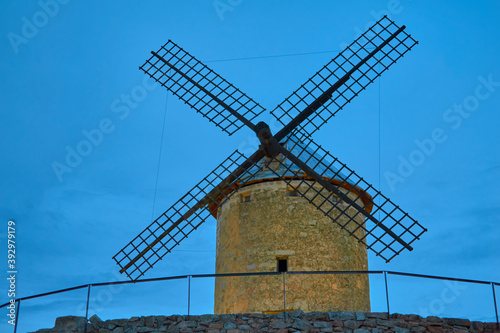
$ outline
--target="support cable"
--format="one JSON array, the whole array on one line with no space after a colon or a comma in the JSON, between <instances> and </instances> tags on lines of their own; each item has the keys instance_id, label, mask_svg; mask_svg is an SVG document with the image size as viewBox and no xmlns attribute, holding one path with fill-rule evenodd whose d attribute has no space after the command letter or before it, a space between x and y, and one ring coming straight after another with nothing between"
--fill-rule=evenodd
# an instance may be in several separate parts
<instances>
[{"instance_id":1,"label":"support cable","mask_svg":"<svg viewBox=\"0 0 500 333\"><path fill-rule=\"evenodd\" d=\"M168 98L169 94L166 94L166 98L164 112L163 122L162 127L162 131L160 145L158 159L157 170L155 184L154 198L153 199L152 212L151 221L154 221L154 213L157 194L158 184L159 175L161 162L162 151L165 128L165 124L168 107Z\"/></svg>"}]
</instances>

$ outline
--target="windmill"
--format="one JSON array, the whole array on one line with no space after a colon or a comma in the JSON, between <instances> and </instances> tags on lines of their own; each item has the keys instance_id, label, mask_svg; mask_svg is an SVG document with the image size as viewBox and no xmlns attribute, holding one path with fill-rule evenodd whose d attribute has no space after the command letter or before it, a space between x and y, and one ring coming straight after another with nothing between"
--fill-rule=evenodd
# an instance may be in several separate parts
<instances>
[{"instance_id":1,"label":"windmill","mask_svg":"<svg viewBox=\"0 0 500 333\"><path fill-rule=\"evenodd\" d=\"M324 262L330 254L354 264L341 267L367 268L367 248L388 262L404 250L412 250L412 243L426 231L424 227L352 170L313 141L312 135L324 124L386 70L418 43L406 31L384 16L270 112L283 127L273 135L267 123L254 121L265 109L256 102L174 43L169 40L139 68L223 131L230 135L245 126L255 132L260 142L258 150L247 158L237 150L116 254L113 258L120 267L120 271L134 281L143 275L211 216L218 218L217 273L231 272L237 266L234 262L235 250L241 255L238 260L243 262L260 251L275 257L280 272L287 269L289 257L291 268L294 251L270 251L263 248L263 243L276 242L277 236L266 239L275 223L280 225L280 232L295 228L290 222L297 216L315 215L321 222L328 221L328 226L323 227L326 233L316 232L319 238L314 243L328 243L329 237L339 237L338 244L324 251L319 248ZM261 307L245 305L235 307L233 303L242 302L243 294L252 294L253 303L259 303L252 280L237 284L219 279L216 283L216 312L272 312L275 305L267 304L268 292L262 287ZM251 211L244 212L244 205L267 195L267 193L301 199L288 207L307 207L302 212L274 213L283 208L281 204L264 213L262 202L257 210L261 215L245 220ZM336 308L359 310L369 308L368 283L366 278L342 289L351 289L362 294L360 304L344 304ZM237 244L243 244L250 235L255 247L243 254ZM304 305L297 300L296 307L306 310L325 309L322 305L314 306ZM243 231L242 226L248 227L252 223L263 227L263 231ZM244 266L255 271L270 269L269 264ZM349 295L340 293L335 296L339 302ZM330 288L338 288L340 279L332 282ZM267 205L279 199L272 198L263 205ZM232 237L240 237L235 246ZM360 259L350 260L349 256L356 256ZM310 267L305 263L298 268Z\"/></svg>"}]
</instances>

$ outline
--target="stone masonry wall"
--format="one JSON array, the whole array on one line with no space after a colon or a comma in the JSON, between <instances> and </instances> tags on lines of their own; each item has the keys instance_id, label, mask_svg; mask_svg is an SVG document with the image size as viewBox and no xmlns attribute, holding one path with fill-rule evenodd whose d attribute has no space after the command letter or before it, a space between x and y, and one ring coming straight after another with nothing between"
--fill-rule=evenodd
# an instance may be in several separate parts
<instances>
[{"instance_id":1,"label":"stone masonry wall","mask_svg":"<svg viewBox=\"0 0 500 333\"><path fill-rule=\"evenodd\" d=\"M251 332L274 333L302 332L321 333L343 332L354 333L383 333L387 332L404 333L414 332L421 333L425 332L436 333L456 332L465 333L500 333L496 323L486 323L465 319L429 317L423 318L417 315L409 315L365 312L315 312L305 313L300 310L288 313L285 321L283 312L276 315L264 314L238 314L187 316L176 315L168 316L133 317L129 319L122 319L102 321L95 315L90 318L87 327L87 332L94 333L125 333L148 332L191 333L242 333ZM57 318L54 329L39 329L36 333L63 333L84 332L85 319L82 317L69 316Z\"/></svg>"},{"instance_id":2,"label":"stone masonry wall","mask_svg":"<svg viewBox=\"0 0 500 333\"><path fill-rule=\"evenodd\" d=\"M367 248L348 233L354 232L360 240L364 235L363 230L350 222L344 230L301 196L291 196L286 183L282 181L269 181L246 186L228 200L218 211L216 273L242 273L277 272L277 259L287 259L289 271L355 271L368 269ZM307 312L316 311L370 311L369 284L368 275L359 274L331 275L295 275L288 274L286 278L287 311L300 310ZM215 284L214 313L219 314L242 313L276 313L283 310L283 282L281 276L252 276L248 277L217 277ZM347 212L341 215L338 209L332 210L332 214L344 225L347 221L346 215L355 216L358 224L363 224L363 217L353 208L341 201L340 206ZM301 190L313 195L311 190L307 191L308 186L302 185ZM292 181L293 186L298 187L301 181ZM331 204L324 202L325 208L334 208ZM326 201L322 196L316 196L317 201ZM350 193L351 199L356 200L356 196ZM331 193L322 193L326 198ZM358 204L362 206L362 202L358 198ZM348 191L339 187L344 192Z\"/></svg>"}]
</instances>

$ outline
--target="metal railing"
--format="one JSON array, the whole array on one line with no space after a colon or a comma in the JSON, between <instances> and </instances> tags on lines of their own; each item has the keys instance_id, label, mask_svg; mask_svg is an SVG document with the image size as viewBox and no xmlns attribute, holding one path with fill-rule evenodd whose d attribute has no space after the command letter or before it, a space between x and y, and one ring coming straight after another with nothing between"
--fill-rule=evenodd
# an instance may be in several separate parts
<instances>
[{"instance_id":1,"label":"metal railing","mask_svg":"<svg viewBox=\"0 0 500 333\"><path fill-rule=\"evenodd\" d=\"M16 298L14 302L10 302L0 305L0 309L6 307L10 309L14 303L15 322L13 333L17 332L21 303L23 301L76 290L87 288L87 292L85 318L85 333L87 330L88 316L91 288L96 287L114 285L132 284L173 280L187 279L188 288L187 291L187 316L190 317L191 299L191 280L200 278L233 277L279 275L283 275L283 289L284 315L286 319L286 275L309 275L354 274L383 275L385 287L387 314L391 313L390 309L389 286L387 276L394 275L427 279L442 280L484 285L491 285L493 300L493 309L496 319L497 328L500 328L499 316L496 295L495 286L500 286L500 282L487 281L457 278L390 271L290 271L285 273L275 272L241 273L211 274L185 275L145 279L140 279L133 281L120 281L96 283L86 284L25 297Z\"/></svg>"}]
</instances>

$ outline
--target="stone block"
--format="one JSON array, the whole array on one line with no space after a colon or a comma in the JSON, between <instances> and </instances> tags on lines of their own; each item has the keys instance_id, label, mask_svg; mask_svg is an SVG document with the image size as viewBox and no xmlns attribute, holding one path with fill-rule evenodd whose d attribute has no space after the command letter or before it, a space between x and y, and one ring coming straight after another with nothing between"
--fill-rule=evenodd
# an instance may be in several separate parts
<instances>
[{"instance_id":1,"label":"stone block","mask_svg":"<svg viewBox=\"0 0 500 333\"><path fill-rule=\"evenodd\" d=\"M391 320L377 319L377 324L378 326L393 327L395 326L394 321Z\"/></svg>"},{"instance_id":2,"label":"stone block","mask_svg":"<svg viewBox=\"0 0 500 333\"><path fill-rule=\"evenodd\" d=\"M367 318L384 319L389 319L389 317L388 313L384 312L367 312L365 314Z\"/></svg>"},{"instance_id":3,"label":"stone block","mask_svg":"<svg viewBox=\"0 0 500 333\"><path fill-rule=\"evenodd\" d=\"M415 326L417 327L412 327L410 330L411 332L420 333L426 332L428 330L425 327L421 326Z\"/></svg>"},{"instance_id":4,"label":"stone block","mask_svg":"<svg viewBox=\"0 0 500 333\"><path fill-rule=\"evenodd\" d=\"M251 330L251 327L248 325L239 325L238 328L239 329L243 331L247 331Z\"/></svg>"},{"instance_id":5,"label":"stone block","mask_svg":"<svg viewBox=\"0 0 500 333\"><path fill-rule=\"evenodd\" d=\"M441 323L444 321L440 318L435 316L428 316L426 319L427 322L432 323Z\"/></svg>"},{"instance_id":6,"label":"stone block","mask_svg":"<svg viewBox=\"0 0 500 333\"><path fill-rule=\"evenodd\" d=\"M409 331L408 329L403 327L395 326L395 333L408 333Z\"/></svg>"},{"instance_id":7,"label":"stone block","mask_svg":"<svg viewBox=\"0 0 500 333\"><path fill-rule=\"evenodd\" d=\"M214 323L212 324L211 324L207 327L211 328L209 329L220 330L224 328L224 325L219 323Z\"/></svg>"},{"instance_id":8,"label":"stone block","mask_svg":"<svg viewBox=\"0 0 500 333\"><path fill-rule=\"evenodd\" d=\"M137 328L136 326L126 325L124 328L123 332L126 333L137 333Z\"/></svg>"},{"instance_id":9,"label":"stone block","mask_svg":"<svg viewBox=\"0 0 500 333\"><path fill-rule=\"evenodd\" d=\"M401 315L401 318L400 319L405 321L409 321L414 320L410 317L413 315Z\"/></svg>"},{"instance_id":10,"label":"stone block","mask_svg":"<svg viewBox=\"0 0 500 333\"><path fill-rule=\"evenodd\" d=\"M142 326L141 327L137 327L137 333L149 333L157 330L153 329L155 328Z\"/></svg>"},{"instance_id":11,"label":"stone block","mask_svg":"<svg viewBox=\"0 0 500 333\"><path fill-rule=\"evenodd\" d=\"M366 319L366 315L365 312L361 311L357 311L355 312L356 316L356 320L360 321L364 321Z\"/></svg>"},{"instance_id":12,"label":"stone block","mask_svg":"<svg viewBox=\"0 0 500 333\"><path fill-rule=\"evenodd\" d=\"M243 331L236 329L229 329L228 328L227 333L240 333Z\"/></svg>"},{"instance_id":13,"label":"stone block","mask_svg":"<svg viewBox=\"0 0 500 333\"><path fill-rule=\"evenodd\" d=\"M345 321L344 322L344 327L345 327L352 330L359 328L362 324L362 322L354 320L347 320Z\"/></svg>"},{"instance_id":14,"label":"stone block","mask_svg":"<svg viewBox=\"0 0 500 333\"><path fill-rule=\"evenodd\" d=\"M356 318L356 316L354 312L335 311L331 312L328 312L328 314L330 318L330 320L337 320L335 319L342 320L355 320Z\"/></svg>"},{"instance_id":15,"label":"stone block","mask_svg":"<svg viewBox=\"0 0 500 333\"><path fill-rule=\"evenodd\" d=\"M156 316L149 316L145 318L145 326L149 327L156 328L159 326L159 322Z\"/></svg>"},{"instance_id":16,"label":"stone block","mask_svg":"<svg viewBox=\"0 0 500 333\"><path fill-rule=\"evenodd\" d=\"M237 329L237 325L231 322L226 322L223 326L223 328L229 330L233 329Z\"/></svg>"},{"instance_id":17,"label":"stone block","mask_svg":"<svg viewBox=\"0 0 500 333\"><path fill-rule=\"evenodd\" d=\"M469 328L471 325L471 324L470 320L466 319L452 318L443 318L444 322L448 325L453 326L460 326Z\"/></svg>"},{"instance_id":18,"label":"stone block","mask_svg":"<svg viewBox=\"0 0 500 333\"><path fill-rule=\"evenodd\" d=\"M84 317L72 316L63 316L65 317L60 317L56 318L55 325L54 329L55 328L75 328L79 326L80 325L85 323L85 319Z\"/></svg>"},{"instance_id":19,"label":"stone block","mask_svg":"<svg viewBox=\"0 0 500 333\"><path fill-rule=\"evenodd\" d=\"M472 328L477 331L483 331L484 329L484 323L482 322L477 321L473 321L471 324Z\"/></svg>"},{"instance_id":20,"label":"stone block","mask_svg":"<svg viewBox=\"0 0 500 333\"><path fill-rule=\"evenodd\" d=\"M431 325L427 327L427 330L431 333L443 333L443 328L441 326Z\"/></svg>"},{"instance_id":21,"label":"stone block","mask_svg":"<svg viewBox=\"0 0 500 333\"><path fill-rule=\"evenodd\" d=\"M315 322L314 321L313 326L319 328L323 328L332 327L332 324L331 324L327 322Z\"/></svg>"},{"instance_id":22,"label":"stone block","mask_svg":"<svg viewBox=\"0 0 500 333\"><path fill-rule=\"evenodd\" d=\"M370 330L362 328L357 328L359 329L355 329L354 332L355 333L371 333Z\"/></svg>"},{"instance_id":23,"label":"stone block","mask_svg":"<svg viewBox=\"0 0 500 333\"><path fill-rule=\"evenodd\" d=\"M184 321L184 316L178 315L172 315L165 318L168 320L170 320L174 322L179 322Z\"/></svg>"},{"instance_id":24,"label":"stone block","mask_svg":"<svg viewBox=\"0 0 500 333\"><path fill-rule=\"evenodd\" d=\"M407 315L407 319L405 320L409 321L414 322L419 322L423 320L423 318L419 315L413 314L409 314L411 315Z\"/></svg>"},{"instance_id":25,"label":"stone block","mask_svg":"<svg viewBox=\"0 0 500 333\"><path fill-rule=\"evenodd\" d=\"M374 328L377 327L377 323L375 319L367 319L363 322L363 326Z\"/></svg>"},{"instance_id":26,"label":"stone block","mask_svg":"<svg viewBox=\"0 0 500 333\"><path fill-rule=\"evenodd\" d=\"M286 314L290 317L288 318L299 318L304 316L304 312L301 310L296 310L294 311L289 312Z\"/></svg>"},{"instance_id":27,"label":"stone block","mask_svg":"<svg viewBox=\"0 0 500 333\"><path fill-rule=\"evenodd\" d=\"M283 320L285 318L285 314L284 312L280 312L275 315L277 319L278 318ZM287 312L287 316L288 318L288 314Z\"/></svg>"},{"instance_id":28,"label":"stone block","mask_svg":"<svg viewBox=\"0 0 500 333\"><path fill-rule=\"evenodd\" d=\"M304 312L301 310L297 310L295 311L287 312L286 315L287 318L300 318L304 316ZM283 312L281 312L276 314L276 318L283 319L285 318L285 313Z\"/></svg>"},{"instance_id":29,"label":"stone block","mask_svg":"<svg viewBox=\"0 0 500 333\"><path fill-rule=\"evenodd\" d=\"M114 325L120 327L120 326L122 327L126 325L129 322L128 319L116 319L112 320L107 320L105 323L105 324L110 325Z\"/></svg>"},{"instance_id":30,"label":"stone block","mask_svg":"<svg viewBox=\"0 0 500 333\"><path fill-rule=\"evenodd\" d=\"M197 321L202 322L215 322L219 320L219 315L213 314L207 314L197 317L200 319Z\"/></svg>"},{"instance_id":31,"label":"stone block","mask_svg":"<svg viewBox=\"0 0 500 333\"><path fill-rule=\"evenodd\" d=\"M196 321L190 320L191 321L186 321L182 322L179 324L180 328L185 328L183 327L189 328L193 328L198 326L198 323Z\"/></svg>"},{"instance_id":32,"label":"stone block","mask_svg":"<svg viewBox=\"0 0 500 333\"><path fill-rule=\"evenodd\" d=\"M221 314L220 316L220 320L225 321L231 322L229 321L235 321L237 317L236 316L235 314Z\"/></svg>"},{"instance_id":33,"label":"stone block","mask_svg":"<svg viewBox=\"0 0 500 333\"><path fill-rule=\"evenodd\" d=\"M296 319L295 319L291 327L301 331L307 331L313 326L308 322L298 318Z\"/></svg>"},{"instance_id":34,"label":"stone block","mask_svg":"<svg viewBox=\"0 0 500 333\"><path fill-rule=\"evenodd\" d=\"M247 315L251 318L255 318L260 319L268 318L272 315L267 314L255 313L253 314L249 314Z\"/></svg>"},{"instance_id":35,"label":"stone block","mask_svg":"<svg viewBox=\"0 0 500 333\"><path fill-rule=\"evenodd\" d=\"M175 324L171 324L167 329L167 332L170 333L178 333L180 332L180 328Z\"/></svg>"},{"instance_id":36,"label":"stone block","mask_svg":"<svg viewBox=\"0 0 500 333\"><path fill-rule=\"evenodd\" d=\"M304 313L304 318L305 320L314 321L326 321L330 320L328 313L315 311L315 312Z\"/></svg>"},{"instance_id":37,"label":"stone block","mask_svg":"<svg viewBox=\"0 0 500 333\"><path fill-rule=\"evenodd\" d=\"M491 323L484 323L484 330L487 331L487 330L490 331L490 330L493 331L498 331L497 324L493 322L489 322Z\"/></svg>"},{"instance_id":38,"label":"stone block","mask_svg":"<svg viewBox=\"0 0 500 333\"><path fill-rule=\"evenodd\" d=\"M343 327L344 325L342 320L338 319L332 321L332 325L335 327Z\"/></svg>"},{"instance_id":39,"label":"stone block","mask_svg":"<svg viewBox=\"0 0 500 333\"><path fill-rule=\"evenodd\" d=\"M404 319L405 315L398 313L392 313L391 315L390 313L389 319Z\"/></svg>"},{"instance_id":40,"label":"stone block","mask_svg":"<svg viewBox=\"0 0 500 333\"><path fill-rule=\"evenodd\" d=\"M290 323L282 321L280 321L272 324L269 326L273 329L276 329L289 328L293 326Z\"/></svg>"},{"instance_id":41,"label":"stone block","mask_svg":"<svg viewBox=\"0 0 500 333\"><path fill-rule=\"evenodd\" d=\"M90 324L91 322L93 326L99 328L104 328L105 326L104 321L103 321L95 314L89 318Z\"/></svg>"}]
</instances>

